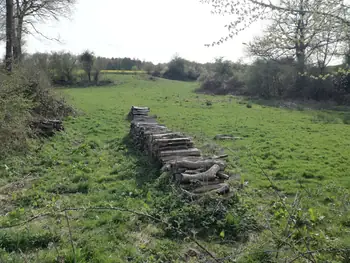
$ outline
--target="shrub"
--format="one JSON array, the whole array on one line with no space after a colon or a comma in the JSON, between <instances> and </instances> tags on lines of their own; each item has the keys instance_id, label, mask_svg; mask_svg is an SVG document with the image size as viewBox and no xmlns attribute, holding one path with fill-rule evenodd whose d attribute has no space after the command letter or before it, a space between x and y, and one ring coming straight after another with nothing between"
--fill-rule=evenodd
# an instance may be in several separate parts
<instances>
[{"instance_id":1,"label":"shrub","mask_svg":"<svg viewBox=\"0 0 350 263\"><path fill-rule=\"evenodd\" d=\"M164 79L165 78L175 80L187 80L187 77L185 71L185 60L177 56L170 61L167 71L163 74Z\"/></svg>"},{"instance_id":2,"label":"shrub","mask_svg":"<svg viewBox=\"0 0 350 263\"><path fill-rule=\"evenodd\" d=\"M350 126L350 113L346 113L343 117L343 123L345 124L349 124Z\"/></svg>"},{"instance_id":3,"label":"shrub","mask_svg":"<svg viewBox=\"0 0 350 263\"><path fill-rule=\"evenodd\" d=\"M33 106L32 101L24 96L23 87L15 85L15 79L12 78L5 75L1 75L0 90L0 145L1 143L0 152L0 156L5 156L5 154L11 154L12 152L21 150L27 141L27 134L29 131L28 121L30 120L30 111Z\"/></svg>"},{"instance_id":4,"label":"shrub","mask_svg":"<svg viewBox=\"0 0 350 263\"><path fill-rule=\"evenodd\" d=\"M187 200L169 194L164 195L160 198L154 198L153 209L150 215L157 217L161 217L167 213L167 222L172 226L165 229L165 235L173 237L181 237L183 233L196 232L198 237L214 239L247 240L250 231L258 231L260 227L254 219L249 210L240 204L238 197L233 197L229 199L223 199L217 200L212 197L204 197L192 203ZM180 229L184 232L180 233L176 229ZM218 208L218 201L220 204L220 208Z\"/></svg>"},{"instance_id":5,"label":"shrub","mask_svg":"<svg viewBox=\"0 0 350 263\"><path fill-rule=\"evenodd\" d=\"M251 95L258 96L264 98L281 97L285 97L293 91L296 77L296 71L292 61L286 60L277 61L256 60L247 72L245 76L245 80L247 87L247 92Z\"/></svg>"},{"instance_id":6,"label":"shrub","mask_svg":"<svg viewBox=\"0 0 350 263\"><path fill-rule=\"evenodd\" d=\"M221 57L215 62L211 73L203 73L198 79L201 83L200 88L196 91L201 92L209 93L211 94L224 95L228 94L241 95L245 93L245 83L240 78L243 68L238 65L235 65L235 72L234 69L234 65L228 61L224 61Z\"/></svg>"},{"instance_id":7,"label":"shrub","mask_svg":"<svg viewBox=\"0 0 350 263\"><path fill-rule=\"evenodd\" d=\"M46 118L61 119L69 115L74 113L74 109L67 105L64 99L58 96L52 89L48 78L45 72L32 68L21 68L16 70L10 75L4 73L0 73L0 143L3 147L0 147L0 156L3 157L16 151L27 149L27 138L33 134L29 127L32 121Z\"/></svg>"},{"instance_id":8,"label":"shrub","mask_svg":"<svg viewBox=\"0 0 350 263\"><path fill-rule=\"evenodd\" d=\"M222 85L222 81L218 80L213 77L211 77L209 78L204 80L201 85L199 89L196 91L201 92L213 94L220 94L218 91L221 89Z\"/></svg>"}]
</instances>

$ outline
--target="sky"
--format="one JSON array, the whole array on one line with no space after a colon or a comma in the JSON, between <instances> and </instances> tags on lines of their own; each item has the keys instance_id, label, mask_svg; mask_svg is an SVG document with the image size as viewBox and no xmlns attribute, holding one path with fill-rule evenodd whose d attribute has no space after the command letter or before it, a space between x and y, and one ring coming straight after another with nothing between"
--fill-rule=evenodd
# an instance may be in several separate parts
<instances>
[{"instance_id":1,"label":"sky","mask_svg":"<svg viewBox=\"0 0 350 263\"><path fill-rule=\"evenodd\" d=\"M225 24L232 20L229 16L225 17L211 14L211 5L203 4L198 0L91 0L79 0L70 19L62 19L58 21L51 21L36 27L48 37L60 37L62 44L39 37L27 36L25 50L30 53L38 52L67 51L78 54L87 49L94 52L97 56L114 57L132 57L157 63L168 62L176 53L186 59L203 63L213 61L217 57L221 56L234 61L240 59L247 60L243 43L249 42L253 35L258 35L263 27L257 24L222 45L211 47L205 47L204 45L218 40L228 34Z\"/></svg>"}]
</instances>

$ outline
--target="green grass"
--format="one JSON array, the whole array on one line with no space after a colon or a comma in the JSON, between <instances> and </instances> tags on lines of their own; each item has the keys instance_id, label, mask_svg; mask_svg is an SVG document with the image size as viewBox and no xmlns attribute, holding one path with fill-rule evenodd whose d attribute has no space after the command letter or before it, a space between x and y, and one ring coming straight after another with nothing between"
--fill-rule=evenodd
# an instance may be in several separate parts
<instances>
[{"instance_id":1,"label":"green grass","mask_svg":"<svg viewBox=\"0 0 350 263\"><path fill-rule=\"evenodd\" d=\"M250 251L254 249L271 249L276 241L269 231L251 231L256 228L255 219L262 226L266 225L266 220L271 220L273 230L277 233L284 228L282 222L288 217L279 206L280 202L276 194L286 195L292 201L296 192L302 196L301 218L310 225L308 233L312 248L345 246L349 244L350 225L349 200L350 178L350 126L341 121L341 116L348 116L347 112L284 109L255 104L229 96L212 97L193 93L198 84L164 80L149 81L141 76L128 76L114 75L119 84L113 87L81 88L63 90L69 99L81 112L81 116L68 118L65 122L65 131L46 141L40 150L38 143L33 143L34 153L25 157L15 157L0 166L0 203L7 213L0 213L0 224L7 225L20 222L40 213L52 212L52 216L40 218L22 226L6 230L0 236L0 262L56 262L57 256L65 258L66 262L74 262L65 214L56 212L63 208L72 207L113 206L144 212L167 220L173 225L178 225L187 233L195 232L198 239L219 257L235 254L244 247ZM145 157L134 152L126 139L130 125L125 119L131 105L150 106L152 114L158 115L159 122L174 130L183 131L192 136L200 148L207 153L226 152L229 156L228 171L240 178L232 182L233 187L246 182L245 188L228 201L219 200L207 201L190 205L178 197L179 193L170 186L166 177L160 175L156 166ZM149 219L123 212L113 211L69 211L71 229L78 262L147 262L185 262L185 252L196 245L175 231ZM268 262L266 252L243 256L240 262ZM231 134L242 140L215 142L211 139L218 134ZM28 228L26 235L15 236L13 232L22 233ZM273 180L273 188L262 171ZM339 254L337 260L343 262L344 257ZM221 205L229 210L216 209ZM34 241L28 245L26 239ZM233 241L242 245L232 245Z\"/></svg>"}]
</instances>

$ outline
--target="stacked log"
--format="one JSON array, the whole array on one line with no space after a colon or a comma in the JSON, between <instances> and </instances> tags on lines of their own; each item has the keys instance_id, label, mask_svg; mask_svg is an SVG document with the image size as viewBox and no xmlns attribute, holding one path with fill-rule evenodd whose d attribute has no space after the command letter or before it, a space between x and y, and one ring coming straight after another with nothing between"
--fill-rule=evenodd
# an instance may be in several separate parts
<instances>
[{"instance_id":1,"label":"stacked log","mask_svg":"<svg viewBox=\"0 0 350 263\"><path fill-rule=\"evenodd\" d=\"M133 118L138 118L147 117L150 110L148 107L140 107L132 106L130 111L128 115L128 119L131 120L135 119Z\"/></svg>"},{"instance_id":2,"label":"stacked log","mask_svg":"<svg viewBox=\"0 0 350 263\"><path fill-rule=\"evenodd\" d=\"M170 172L173 176L174 180L181 185L181 188L193 195L198 195L209 192L214 192L220 194L224 194L230 191L229 185L225 181L229 180L229 176L224 173L226 165L224 161L218 157L203 157L200 150L196 148L191 138L181 133L172 131L165 126L158 123L156 116L149 116L150 109L147 107L140 107L132 106L127 118L131 120L130 131L130 135L135 147L146 154L160 162L163 166L162 170Z\"/></svg>"},{"instance_id":3,"label":"stacked log","mask_svg":"<svg viewBox=\"0 0 350 263\"><path fill-rule=\"evenodd\" d=\"M32 122L30 126L34 131L37 134L41 136L52 136L56 133L55 132L64 130L64 128L61 120L53 120L47 119L49 120L37 120Z\"/></svg>"}]
</instances>

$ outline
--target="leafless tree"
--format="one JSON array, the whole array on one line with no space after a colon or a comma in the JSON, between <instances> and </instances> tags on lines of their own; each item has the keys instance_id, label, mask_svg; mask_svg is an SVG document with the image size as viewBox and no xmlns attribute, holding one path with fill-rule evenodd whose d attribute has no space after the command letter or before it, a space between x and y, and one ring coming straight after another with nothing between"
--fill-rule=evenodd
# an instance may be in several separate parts
<instances>
[{"instance_id":1,"label":"leafless tree","mask_svg":"<svg viewBox=\"0 0 350 263\"><path fill-rule=\"evenodd\" d=\"M6 64L6 68L10 73L12 70L12 62L13 58L12 49L12 37L13 17L13 0L6 0L6 54L5 58Z\"/></svg>"},{"instance_id":2,"label":"leafless tree","mask_svg":"<svg viewBox=\"0 0 350 263\"><path fill-rule=\"evenodd\" d=\"M308 4L309 0L300 1L284 0L204 0L199 1L203 3L209 4L213 7L212 12L213 14L226 15L234 15L233 21L226 25L229 31L228 36L222 38L218 41L212 43L211 45L218 45L231 38L232 38L240 32L246 29L252 24L260 20L268 20L277 14L286 13L298 14L304 16L307 14L311 14L322 18L327 17L333 19L343 26L350 26L350 6L347 0L336 0L320 1L321 5L313 9L307 9L303 8L303 4Z\"/></svg>"},{"instance_id":3,"label":"leafless tree","mask_svg":"<svg viewBox=\"0 0 350 263\"><path fill-rule=\"evenodd\" d=\"M22 55L23 37L25 35L31 34L32 35L39 35L47 39L58 40L54 38L51 38L41 32L37 28L37 24L46 22L51 19L58 20L62 17L69 17L73 9L72 9L77 0L13 0L13 17L14 17L12 30L13 38L13 51L14 59L20 60ZM4 29L2 21L3 21L6 15L2 8L0 8L1 15L0 20L0 30ZM3 6L3 1L5 0L0 0L0 5ZM0 34L0 38L1 36L4 34Z\"/></svg>"}]
</instances>

